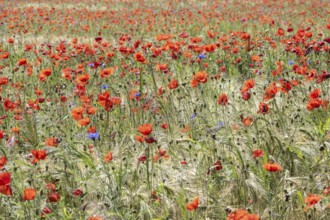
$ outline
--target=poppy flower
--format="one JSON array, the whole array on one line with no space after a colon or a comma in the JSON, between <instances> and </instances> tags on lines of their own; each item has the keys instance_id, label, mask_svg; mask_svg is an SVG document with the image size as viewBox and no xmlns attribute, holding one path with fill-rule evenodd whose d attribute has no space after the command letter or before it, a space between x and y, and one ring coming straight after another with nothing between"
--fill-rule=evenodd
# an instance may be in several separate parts
<instances>
[{"instance_id":1,"label":"poppy flower","mask_svg":"<svg viewBox=\"0 0 330 220\"><path fill-rule=\"evenodd\" d=\"M317 99L322 93L320 89L317 88L315 89L310 93L308 97L311 99Z\"/></svg>"},{"instance_id":2,"label":"poppy flower","mask_svg":"<svg viewBox=\"0 0 330 220\"><path fill-rule=\"evenodd\" d=\"M0 130L0 139L4 138L5 134L5 131ZM0 120L1 120L1 119L0 118Z\"/></svg>"},{"instance_id":3,"label":"poppy flower","mask_svg":"<svg viewBox=\"0 0 330 220\"><path fill-rule=\"evenodd\" d=\"M162 149L159 149L158 152L156 152L155 156L153 158L154 161L156 161L160 158L163 157L165 159L169 159L170 157L171 156L167 155L166 150Z\"/></svg>"},{"instance_id":4,"label":"poppy flower","mask_svg":"<svg viewBox=\"0 0 330 220\"><path fill-rule=\"evenodd\" d=\"M79 83L83 85L87 85L90 78L90 75L86 73L87 74L82 74L78 76L77 76L76 80L78 84Z\"/></svg>"},{"instance_id":5,"label":"poppy flower","mask_svg":"<svg viewBox=\"0 0 330 220\"><path fill-rule=\"evenodd\" d=\"M246 101L250 99L251 95L249 92L245 92L243 93L242 94L242 99Z\"/></svg>"},{"instance_id":6,"label":"poppy flower","mask_svg":"<svg viewBox=\"0 0 330 220\"><path fill-rule=\"evenodd\" d=\"M172 79L168 85L168 88L173 89L175 89L179 86L178 81L179 80L173 79Z\"/></svg>"},{"instance_id":7,"label":"poppy flower","mask_svg":"<svg viewBox=\"0 0 330 220\"><path fill-rule=\"evenodd\" d=\"M50 183L46 183L45 188L48 190L52 190L53 192L56 188L55 182L48 182Z\"/></svg>"},{"instance_id":8,"label":"poppy flower","mask_svg":"<svg viewBox=\"0 0 330 220\"><path fill-rule=\"evenodd\" d=\"M312 99L307 103L306 108L310 111L311 111L316 108L320 107L322 104L323 103L321 99Z\"/></svg>"},{"instance_id":9,"label":"poppy flower","mask_svg":"<svg viewBox=\"0 0 330 220\"><path fill-rule=\"evenodd\" d=\"M0 87L2 85L6 85L8 82L8 78L6 77L0 77Z\"/></svg>"},{"instance_id":10,"label":"poppy flower","mask_svg":"<svg viewBox=\"0 0 330 220\"><path fill-rule=\"evenodd\" d=\"M263 168L270 172L278 172L282 171L282 168L279 164L275 163L267 163L263 165Z\"/></svg>"},{"instance_id":11,"label":"poppy flower","mask_svg":"<svg viewBox=\"0 0 330 220\"><path fill-rule=\"evenodd\" d=\"M101 37L95 37L95 41L99 43L100 42L101 42L103 38Z\"/></svg>"},{"instance_id":12,"label":"poppy flower","mask_svg":"<svg viewBox=\"0 0 330 220\"><path fill-rule=\"evenodd\" d=\"M198 82L202 83L206 83L207 81L207 73L204 71L200 71L202 72L197 72L194 76L194 80L195 78Z\"/></svg>"},{"instance_id":13,"label":"poppy flower","mask_svg":"<svg viewBox=\"0 0 330 220\"><path fill-rule=\"evenodd\" d=\"M156 70L161 71L166 71L168 67L168 65L166 64L157 64L156 66Z\"/></svg>"},{"instance_id":14,"label":"poppy flower","mask_svg":"<svg viewBox=\"0 0 330 220\"><path fill-rule=\"evenodd\" d=\"M202 41L202 38L200 37L193 37L189 40L193 43L198 43Z\"/></svg>"},{"instance_id":15,"label":"poppy flower","mask_svg":"<svg viewBox=\"0 0 330 220\"><path fill-rule=\"evenodd\" d=\"M103 220L103 218L98 216L92 216L94 217L89 217L88 220Z\"/></svg>"},{"instance_id":16,"label":"poppy flower","mask_svg":"<svg viewBox=\"0 0 330 220\"><path fill-rule=\"evenodd\" d=\"M56 147L60 142L58 138L47 138L45 142L46 146L52 147Z\"/></svg>"},{"instance_id":17,"label":"poppy flower","mask_svg":"<svg viewBox=\"0 0 330 220\"><path fill-rule=\"evenodd\" d=\"M121 100L120 97L111 97L111 103L112 101L113 105L117 105L117 106L121 104Z\"/></svg>"},{"instance_id":18,"label":"poppy flower","mask_svg":"<svg viewBox=\"0 0 330 220\"><path fill-rule=\"evenodd\" d=\"M50 208L46 207L45 206L42 210L41 216L43 217L48 214L52 213L52 210Z\"/></svg>"},{"instance_id":19,"label":"poppy flower","mask_svg":"<svg viewBox=\"0 0 330 220\"><path fill-rule=\"evenodd\" d=\"M252 55L254 56L251 56L251 61L254 62L260 62L261 60L260 56L256 55Z\"/></svg>"},{"instance_id":20,"label":"poppy flower","mask_svg":"<svg viewBox=\"0 0 330 220\"><path fill-rule=\"evenodd\" d=\"M115 70L113 67L109 67L111 68L107 68L100 70L100 77L103 78L108 77L114 74Z\"/></svg>"},{"instance_id":21,"label":"poppy flower","mask_svg":"<svg viewBox=\"0 0 330 220\"><path fill-rule=\"evenodd\" d=\"M146 136L152 133L152 124L142 124L144 125L140 125L138 128L138 131L142 134Z\"/></svg>"},{"instance_id":22,"label":"poppy flower","mask_svg":"<svg viewBox=\"0 0 330 220\"><path fill-rule=\"evenodd\" d=\"M38 78L41 82L45 82L47 78L44 74L40 73L38 74Z\"/></svg>"},{"instance_id":23,"label":"poppy flower","mask_svg":"<svg viewBox=\"0 0 330 220\"><path fill-rule=\"evenodd\" d=\"M216 48L216 45L214 44L209 44L204 46L204 50L209 53L214 52Z\"/></svg>"},{"instance_id":24,"label":"poppy flower","mask_svg":"<svg viewBox=\"0 0 330 220\"><path fill-rule=\"evenodd\" d=\"M27 60L24 58L19 60L18 61L17 63L19 67L20 66L27 64Z\"/></svg>"},{"instance_id":25,"label":"poppy flower","mask_svg":"<svg viewBox=\"0 0 330 220\"><path fill-rule=\"evenodd\" d=\"M228 97L225 93L221 93L223 94L220 94L217 101L218 105L226 106L228 103Z\"/></svg>"},{"instance_id":26,"label":"poppy flower","mask_svg":"<svg viewBox=\"0 0 330 220\"><path fill-rule=\"evenodd\" d=\"M222 166L220 161L216 161L213 165L213 166L209 168L207 174L209 175L211 171L213 172L217 170L218 171L222 169Z\"/></svg>"},{"instance_id":27,"label":"poppy flower","mask_svg":"<svg viewBox=\"0 0 330 220\"><path fill-rule=\"evenodd\" d=\"M284 36L285 32L284 33L284 29L280 28L278 28L277 33L277 35L282 36Z\"/></svg>"},{"instance_id":28,"label":"poppy flower","mask_svg":"<svg viewBox=\"0 0 330 220\"><path fill-rule=\"evenodd\" d=\"M188 38L189 37L187 33L185 32L181 32L179 35L179 37L184 38Z\"/></svg>"},{"instance_id":29,"label":"poppy flower","mask_svg":"<svg viewBox=\"0 0 330 220\"><path fill-rule=\"evenodd\" d=\"M248 116L245 118L244 119L242 115L242 122L245 126L249 126L253 123L253 119L254 120L252 116Z\"/></svg>"},{"instance_id":30,"label":"poppy flower","mask_svg":"<svg viewBox=\"0 0 330 220\"><path fill-rule=\"evenodd\" d=\"M304 209L307 210L319 202L322 198L321 196L313 194L309 194L307 198L304 199L304 202L307 203L307 207Z\"/></svg>"},{"instance_id":31,"label":"poppy flower","mask_svg":"<svg viewBox=\"0 0 330 220\"><path fill-rule=\"evenodd\" d=\"M86 113L89 115L94 115L96 113L97 109L96 107L90 107L92 106L86 108Z\"/></svg>"},{"instance_id":32,"label":"poppy flower","mask_svg":"<svg viewBox=\"0 0 330 220\"><path fill-rule=\"evenodd\" d=\"M250 89L253 88L254 88L255 82L255 80L253 79L248 79L250 80L245 80L244 83L245 86Z\"/></svg>"},{"instance_id":33,"label":"poppy flower","mask_svg":"<svg viewBox=\"0 0 330 220\"><path fill-rule=\"evenodd\" d=\"M317 84L318 84L330 78L330 73L324 72L322 74L317 76Z\"/></svg>"},{"instance_id":34,"label":"poppy flower","mask_svg":"<svg viewBox=\"0 0 330 220\"><path fill-rule=\"evenodd\" d=\"M187 206L186 206L189 211L193 211L198 208L199 203L199 199L197 196L192 202L187 204Z\"/></svg>"},{"instance_id":35,"label":"poppy flower","mask_svg":"<svg viewBox=\"0 0 330 220\"><path fill-rule=\"evenodd\" d=\"M0 171L2 169L7 162L7 158L4 156L0 156Z\"/></svg>"},{"instance_id":36,"label":"poppy flower","mask_svg":"<svg viewBox=\"0 0 330 220\"><path fill-rule=\"evenodd\" d=\"M160 198L157 194L157 192L153 191L151 194L151 200L154 202L160 202Z\"/></svg>"},{"instance_id":37,"label":"poppy flower","mask_svg":"<svg viewBox=\"0 0 330 220\"><path fill-rule=\"evenodd\" d=\"M40 71L40 74L45 75L47 77L51 75L52 71L52 69L48 68L46 69L44 69Z\"/></svg>"},{"instance_id":38,"label":"poppy flower","mask_svg":"<svg viewBox=\"0 0 330 220\"><path fill-rule=\"evenodd\" d=\"M12 38L10 38L6 41L11 44L14 43L14 39Z\"/></svg>"},{"instance_id":39,"label":"poppy flower","mask_svg":"<svg viewBox=\"0 0 330 220\"><path fill-rule=\"evenodd\" d=\"M86 91L86 89L84 85L80 83L79 82L76 86L75 91L74 89L74 94L77 96L81 96L85 95Z\"/></svg>"},{"instance_id":40,"label":"poppy flower","mask_svg":"<svg viewBox=\"0 0 330 220\"><path fill-rule=\"evenodd\" d=\"M138 62L142 63L146 63L146 60L142 53L143 52L138 52L134 54L134 59Z\"/></svg>"},{"instance_id":41,"label":"poppy flower","mask_svg":"<svg viewBox=\"0 0 330 220\"><path fill-rule=\"evenodd\" d=\"M106 111L110 111L113 107L114 105L116 100L112 98L111 99L110 93L109 91L105 91L105 92L99 94L98 97L98 102Z\"/></svg>"},{"instance_id":42,"label":"poppy flower","mask_svg":"<svg viewBox=\"0 0 330 220\"><path fill-rule=\"evenodd\" d=\"M7 196L11 196L13 195L11 186L9 185L0 185L0 193Z\"/></svg>"},{"instance_id":43,"label":"poppy flower","mask_svg":"<svg viewBox=\"0 0 330 220\"><path fill-rule=\"evenodd\" d=\"M144 155L143 155L139 157L138 160L139 162L144 163L146 161L147 157Z\"/></svg>"},{"instance_id":44,"label":"poppy flower","mask_svg":"<svg viewBox=\"0 0 330 220\"><path fill-rule=\"evenodd\" d=\"M104 161L107 163L111 162L113 158L112 152L111 151L107 153L104 157Z\"/></svg>"},{"instance_id":45,"label":"poppy flower","mask_svg":"<svg viewBox=\"0 0 330 220\"><path fill-rule=\"evenodd\" d=\"M168 128L168 124L166 123L164 123L160 126L164 129L167 129Z\"/></svg>"},{"instance_id":46,"label":"poppy flower","mask_svg":"<svg viewBox=\"0 0 330 220\"><path fill-rule=\"evenodd\" d=\"M261 114L268 114L269 112L269 107L267 103L260 103L258 107L258 113Z\"/></svg>"},{"instance_id":47,"label":"poppy flower","mask_svg":"<svg viewBox=\"0 0 330 220\"><path fill-rule=\"evenodd\" d=\"M72 69L70 68L64 68L66 69L62 69L62 71L60 72L62 72L61 76L63 79L70 80L72 79Z\"/></svg>"},{"instance_id":48,"label":"poppy flower","mask_svg":"<svg viewBox=\"0 0 330 220\"><path fill-rule=\"evenodd\" d=\"M7 59L9 57L9 53L7 52L2 53L4 54L0 54L0 60L3 59Z\"/></svg>"},{"instance_id":49,"label":"poppy flower","mask_svg":"<svg viewBox=\"0 0 330 220\"><path fill-rule=\"evenodd\" d=\"M71 115L74 120L79 120L83 118L83 114L84 108L82 107L77 107L75 108L71 111Z\"/></svg>"},{"instance_id":50,"label":"poppy flower","mask_svg":"<svg viewBox=\"0 0 330 220\"><path fill-rule=\"evenodd\" d=\"M263 151L260 149L256 149L258 150L255 150L252 152L253 158L257 158L263 156Z\"/></svg>"},{"instance_id":51,"label":"poppy flower","mask_svg":"<svg viewBox=\"0 0 330 220\"><path fill-rule=\"evenodd\" d=\"M78 120L78 126L86 126L90 123L90 119L88 117Z\"/></svg>"},{"instance_id":52,"label":"poppy flower","mask_svg":"<svg viewBox=\"0 0 330 220\"><path fill-rule=\"evenodd\" d=\"M0 186L2 186L10 184L11 180L11 176L9 172L1 172L0 175Z\"/></svg>"},{"instance_id":53,"label":"poppy flower","mask_svg":"<svg viewBox=\"0 0 330 220\"><path fill-rule=\"evenodd\" d=\"M5 98L3 102L3 106L5 110L6 111L12 111L16 108L16 104L7 98Z\"/></svg>"},{"instance_id":54,"label":"poppy flower","mask_svg":"<svg viewBox=\"0 0 330 220\"><path fill-rule=\"evenodd\" d=\"M267 88L266 88L263 96L263 100L266 101L267 101L275 97L278 91L278 89L275 83L273 83Z\"/></svg>"},{"instance_id":55,"label":"poppy flower","mask_svg":"<svg viewBox=\"0 0 330 220\"><path fill-rule=\"evenodd\" d=\"M190 82L190 86L194 88L198 86L199 85L199 81L197 79L193 78Z\"/></svg>"},{"instance_id":56,"label":"poppy flower","mask_svg":"<svg viewBox=\"0 0 330 220\"><path fill-rule=\"evenodd\" d=\"M23 201L25 201L34 200L37 193L37 191L35 189L31 188L26 188L25 190L24 188L23 197Z\"/></svg>"},{"instance_id":57,"label":"poppy flower","mask_svg":"<svg viewBox=\"0 0 330 220\"><path fill-rule=\"evenodd\" d=\"M181 134L182 133L186 133L190 131L190 128L187 124L184 128L180 129Z\"/></svg>"},{"instance_id":58,"label":"poppy flower","mask_svg":"<svg viewBox=\"0 0 330 220\"><path fill-rule=\"evenodd\" d=\"M146 143L150 144L156 142L156 140L152 137L146 137L145 140Z\"/></svg>"},{"instance_id":59,"label":"poppy flower","mask_svg":"<svg viewBox=\"0 0 330 220\"><path fill-rule=\"evenodd\" d=\"M159 41L163 41L170 40L168 39L175 37L171 34L159 34L156 36L156 40Z\"/></svg>"},{"instance_id":60,"label":"poppy flower","mask_svg":"<svg viewBox=\"0 0 330 220\"><path fill-rule=\"evenodd\" d=\"M141 135L137 136L135 136L135 140L136 140L141 143L145 141L145 136Z\"/></svg>"},{"instance_id":61,"label":"poppy flower","mask_svg":"<svg viewBox=\"0 0 330 220\"><path fill-rule=\"evenodd\" d=\"M290 26L287 30L287 32L292 32L293 30L292 26L291 28Z\"/></svg>"},{"instance_id":62,"label":"poppy flower","mask_svg":"<svg viewBox=\"0 0 330 220\"><path fill-rule=\"evenodd\" d=\"M283 91L281 92L286 93L292 89L292 85L291 82L287 81L282 82L284 83L280 83L283 85L280 87L280 91Z\"/></svg>"},{"instance_id":63,"label":"poppy flower","mask_svg":"<svg viewBox=\"0 0 330 220\"><path fill-rule=\"evenodd\" d=\"M46 201L54 203L59 201L61 198L60 194L59 193L54 191L55 192L51 192L48 196L48 200Z\"/></svg>"},{"instance_id":64,"label":"poppy flower","mask_svg":"<svg viewBox=\"0 0 330 220\"><path fill-rule=\"evenodd\" d=\"M259 216L255 214L249 214L248 211L241 209L240 209L230 212L227 218L227 220L259 220Z\"/></svg>"},{"instance_id":65,"label":"poppy flower","mask_svg":"<svg viewBox=\"0 0 330 220\"><path fill-rule=\"evenodd\" d=\"M30 150L31 153L34 157L34 161L33 159L32 164L33 164L37 163L40 160L45 160L46 158L46 150Z\"/></svg>"},{"instance_id":66,"label":"poppy flower","mask_svg":"<svg viewBox=\"0 0 330 220\"><path fill-rule=\"evenodd\" d=\"M71 193L75 196L82 196L83 195L83 191L79 189L76 189Z\"/></svg>"},{"instance_id":67,"label":"poppy flower","mask_svg":"<svg viewBox=\"0 0 330 220\"><path fill-rule=\"evenodd\" d=\"M179 163L182 165L187 165L187 164L186 160L183 160Z\"/></svg>"},{"instance_id":68,"label":"poppy flower","mask_svg":"<svg viewBox=\"0 0 330 220\"><path fill-rule=\"evenodd\" d=\"M324 189L323 194L328 195L330 192L330 186L328 186L328 187Z\"/></svg>"}]
</instances>

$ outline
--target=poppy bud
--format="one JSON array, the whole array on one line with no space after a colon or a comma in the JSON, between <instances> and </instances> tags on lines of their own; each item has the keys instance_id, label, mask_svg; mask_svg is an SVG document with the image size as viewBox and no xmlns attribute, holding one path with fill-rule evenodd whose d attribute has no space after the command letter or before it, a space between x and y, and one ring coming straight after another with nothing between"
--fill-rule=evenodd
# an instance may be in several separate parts
<instances>
[{"instance_id":1,"label":"poppy bud","mask_svg":"<svg viewBox=\"0 0 330 220\"><path fill-rule=\"evenodd\" d=\"M53 192L49 194L48 197L48 201L50 202L54 202L54 203L59 201L60 199L61 198L59 193L57 192Z\"/></svg>"}]
</instances>

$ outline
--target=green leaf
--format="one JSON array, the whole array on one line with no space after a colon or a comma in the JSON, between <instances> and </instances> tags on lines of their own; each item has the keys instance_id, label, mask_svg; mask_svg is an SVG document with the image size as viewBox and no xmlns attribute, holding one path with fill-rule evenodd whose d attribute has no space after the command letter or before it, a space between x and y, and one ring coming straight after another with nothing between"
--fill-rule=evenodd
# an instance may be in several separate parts
<instances>
[{"instance_id":1,"label":"green leaf","mask_svg":"<svg viewBox=\"0 0 330 220\"><path fill-rule=\"evenodd\" d=\"M304 201L302 193L299 191L297 191L297 195L298 199L301 204L304 204Z\"/></svg>"}]
</instances>

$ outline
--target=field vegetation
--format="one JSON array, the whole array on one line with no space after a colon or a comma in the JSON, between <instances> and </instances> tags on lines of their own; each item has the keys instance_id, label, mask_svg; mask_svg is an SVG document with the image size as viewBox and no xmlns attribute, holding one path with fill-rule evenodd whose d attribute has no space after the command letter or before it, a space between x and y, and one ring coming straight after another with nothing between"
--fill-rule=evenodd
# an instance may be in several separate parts
<instances>
[{"instance_id":1,"label":"field vegetation","mask_svg":"<svg viewBox=\"0 0 330 220\"><path fill-rule=\"evenodd\" d=\"M0 1L0 219L116 219L161 219L294 220L299 219L330 220L330 47L330 1L303 0L199 1L160 0L156 1L77 0Z\"/></svg>"}]
</instances>

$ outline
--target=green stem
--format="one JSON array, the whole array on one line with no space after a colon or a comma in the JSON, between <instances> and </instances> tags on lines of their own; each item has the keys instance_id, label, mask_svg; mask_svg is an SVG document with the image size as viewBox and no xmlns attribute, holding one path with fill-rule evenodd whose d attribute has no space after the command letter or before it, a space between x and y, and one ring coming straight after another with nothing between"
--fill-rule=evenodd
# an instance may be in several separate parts
<instances>
[{"instance_id":1,"label":"green stem","mask_svg":"<svg viewBox=\"0 0 330 220\"><path fill-rule=\"evenodd\" d=\"M140 87L139 91L140 89L140 94L143 99L143 78L142 69L140 72ZM140 120L143 120L143 110L142 106L140 106L140 110L141 114ZM141 102L141 105L143 105L143 102Z\"/></svg>"},{"instance_id":2,"label":"green stem","mask_svg":"<svg viewBox=\"0 0 330 220\"><path fill-rule=\"evenodd\" d=\"M150 149L147 145L146 152L147 161L146 159L147 172L147 180L148 190L151 191L151 183L150 179L149 166L149 162L151 158L149 157L151 156L150 153Z\"/></svg>"}]
</instances>

